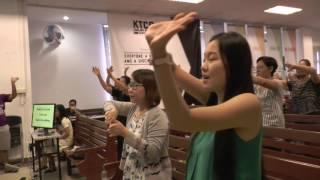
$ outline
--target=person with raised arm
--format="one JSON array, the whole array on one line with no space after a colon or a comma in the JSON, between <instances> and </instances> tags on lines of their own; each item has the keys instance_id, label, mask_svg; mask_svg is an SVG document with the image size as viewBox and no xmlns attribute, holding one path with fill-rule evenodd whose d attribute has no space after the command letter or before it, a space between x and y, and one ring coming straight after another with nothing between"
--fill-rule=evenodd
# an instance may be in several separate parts
<instances>
[{"instance_id":1,"label":"person with raised arm","mask_svg":"<svg viewBox=\"0 0 320 180\"><path fill-rule=\"evenodd\" d=\"M148 43L152 54L152 63L155 70L159 90L165 106L166 112L169 118L171 125L176 129L186 131L196 132L192 139L189 155L187 161L186 180L203 180L221 180L228 179L246 180L251 179L260 180L262 175L261 160L262 128L262 115L260 103L258 98L254 93L251 72L252 60L249 45L245 38L239 34L234 32L222 33L213 36L207 46L205 51L203 64L201 68L202 78L198 79L187 73L180 68L176 67L171 55L166 50L166 46L169 40L177 33L183 30L193 21L198 17L197 13L193 12L189 13L180 13L175 16L173 20L158 22L150 26L145 34ZM209 105L190 109L180 95L177 84L204 104L206 104L211 94L216 93L218 100L218 104L213 106Z\"/></svg>"},{"instance_id":2,"label":"person with raised arm","mask_svg":"<svg viewBox=\"0 0 320 180\"><path fill-rule=\"evenodd\" d=\"M99 68L95 67L92 68L93 73L97 76L101 85L105 90L107 92L113 97L113 100L122 101L126 102L130 101L130 97L128 95L128 84L130 83L131 79L126 75L129 68L130 67L126 67L124 71L124 76L123 76L119 79L115 78L113 74L113 68L112 66L108 68L107 69L107 75L108 73L105 83L102 77ZM123 137L119 136L117 138L117 144L118 160L121 160L121 155L123 147ZM124 116L119 115L118 120L124 125L126 125L126 119L128 119ZM114 81L115 85L111 85L110 80L111 79Z\"/></svg>"},{"instance_id":3,"label":"person with raised arm","mask_svg":"<svg viewBox=\"0 0 320 180\"><path fill-rule=\"evenodd\" d=\"M113 68L112 66L107 69L107 71L108 75L106 79L106 81L104 81L101 75L100 70L99 68L95 67L92 68L92 72L96 75L100 83L100 84L104 89L107 92L116 100L123 101L130 101L130 99L128 95L128 84L129 84L131 79L127 76L125 75L120 77L120 79L115 78L113 74ZM111 79L114 81L115 85L111 85L110 80ZM127 73L128 68L126 68L124 72Z\"/></svg>"},{"instance_id":4,"label":"person with raised arm","mask_svg":"<svg viewBox=\"0 0 320 180\"><path fill-rule=\"evenodd\" d=\"M257 58L257 76L253 77L253 81L255 85L254 88L256 94L259 98L261 102L262 106L263 122L263 126L268 126L284 128L285 126L285 122L283 110L283 94L285 87L282 80L276 79L274 78L274 74L278 67L277 61L273 57L264 56Z\"/></svg>"},{"instance_id":5,"label":"person with raised arm","mask_svg":"<svg viewBox=\"0 0 320 180\"><path fill-rule=\"evenodd\" d=\"M300 59L299 64L293 65L295 64L285 64L289 68L288 71L296 70L296 72L287 83L288 88L291 92L291 99L289 105L289 113L300 114L320 114L320 78L317 74L316 69L312 67L310 61L307 59Z\"/></svg>"},{"instance_id":6,"label":"person with raised arm","mask_svg":"<svg viewBox=\"0 0 320 180\"><path fill-rule=\"evenodd\" d=\"M9 156L8 155L8 151L10 150L11 144L11 139L8 122L7 121L5 111L5 103L9 102L13 102L11 101L16 98L17 94L16 86L16 82L20 79L17 77L12 77L11 80L11 86L12 90L11 94L0 94L0 169L4 169L6 173L7 172L17 172L19 168L19 167L9 164L8 165L8 160Z\"/></svg>"}]
</instances>

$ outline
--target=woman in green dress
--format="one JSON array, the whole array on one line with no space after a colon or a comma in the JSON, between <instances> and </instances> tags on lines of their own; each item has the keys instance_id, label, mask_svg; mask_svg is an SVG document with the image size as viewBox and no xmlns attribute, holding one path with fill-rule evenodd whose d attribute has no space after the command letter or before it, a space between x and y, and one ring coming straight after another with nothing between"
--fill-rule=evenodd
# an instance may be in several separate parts
<instances>
[{"instance_id":1,"label":"woman in green dress","mask_svg":"<svg viewBox=\"0 0 320 180\"><path fill-rule=\"evenodd\" d=\"M233 179L238 180L257 180L261 179L261 157L262 117L260 104L258 99L253 92L253 86L251 74L251 67L252 61L250 49L247 41L240 34L232 32L219 34L213 37L208 44L205 51L203 64L201 68L202 74L202 78L198 79L190 75L174 64L171 56L166 50L166 46L168 42L176 33L181 31L198 16L195 12L178 14L173 20L156 23L150 26L146 32L146 36L153 58L152 63L154 67L161 96L163 99L167 114L174 128L185 131L198 132L192 139L187 165L187 180L229 180ZM177 88L177 84L207 106L190 109L182 98ZM207 104L209 98L214 92L217 96L218 104L214 105Z\"/></svg>"}]
</instances>

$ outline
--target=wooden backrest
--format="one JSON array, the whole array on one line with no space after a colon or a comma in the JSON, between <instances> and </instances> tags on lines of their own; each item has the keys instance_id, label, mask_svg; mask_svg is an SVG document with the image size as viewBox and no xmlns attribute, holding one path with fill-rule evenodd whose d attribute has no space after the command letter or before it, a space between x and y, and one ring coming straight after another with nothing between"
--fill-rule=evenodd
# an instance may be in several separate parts
<instances>
[{"instance_id":1,"label":"wooden backrest","mask_svg":"<svg viewBox=\"0 0 320 180\"><path fill-rule=\"evenodd\" d=\"M183 132L175 130L171 130L169 138L169 155L171 160L172 166L172 174L174 179L177 180L183 180L185 179L186 169L186 164L187 154L190 142L190 133Z\"/></svg>"},{"instance_id":2,"label":"wooden backrest","mask_svg":"<svg viewBox=\"0 0 320 180\"><path fill-rule=\"evenodd\" d=\"M103 115L104 113L104 109L102 108L97 108L93 109L83 109L80 111L82 115L83 114L87 116L96 115L101 115L99 114Z\"/></svg>"},{"instance_id":3,"label":"wooden backrest","mask_svg":"<svg viewBox=\"0 0 320 180\"><path fill-rule=\"evenodd\" d=\"M309 115L291 114L285 114L285 118L286 128L296 129L303 130L313 131L320 132L320 115Z\"/></svg>"},{"instance_id":4,"label":"wooden backrest","mask_svg":"<svg viewBox=\"0 0 320 180\"><path fill-rule=\"evenodd\" d=\"M264 169L266 175L282 179L314 179L314 177L320 177L320 132L316 132L300 130L278 128L264 127L263 153L263 157ZM317 170L319 172L315 173Z\"/></svg>"},{"instance_id":5,"label":"wooden backrest","mask_svg":"<svg viewBox=\"0 0 320 180\"><path fill-rule=\"evenodd\" d=\"M76 145L80 145L88 147L95 147L106 146L107 142L107 131L105 122L99 120L91 119L85 116L79 116L77 121L75 122L75 126L74 137Z\"/></svg>"},{"instance_id":6,"label":"wooden backrest","mask_svg":"<svg viewBox=\"0 0 320 180\"><path fill-rule=\"evenodd\" d=\"M300 161L296 161L271 155L265 154L263 156L263 160L264 172L268 180L318 180L320 176L320 166L312 164L306 163Z\"/></svg>"},{"instance_id":7,"label":"wooden backrest","mask_svg":"<svg viewBox=\"0 0 320 180\"><path fill-rule=\"evenodd\" d=\"M102 169L106 169L108 173L108 179L117 180L123 179L122 177L118 172L119 162L117 159L117 137L108 137L106 125L104 121L93 119L89 117L84 115L80 115L75 123L74 137L77 145L83 146L77 152L84 155L84 159L77 165L79 169L80 174L84 176L89 180L101 179L101 175Z\"/></svg>"}]
</instances>

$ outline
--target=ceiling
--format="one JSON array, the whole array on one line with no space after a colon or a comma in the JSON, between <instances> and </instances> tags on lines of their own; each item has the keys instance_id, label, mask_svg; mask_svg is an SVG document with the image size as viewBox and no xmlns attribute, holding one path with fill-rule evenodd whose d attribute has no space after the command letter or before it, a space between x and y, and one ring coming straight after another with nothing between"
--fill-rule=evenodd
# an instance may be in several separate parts
<instances>
[{"instance_id":1,"label":"ceiling","mask_svg":"<svg viewBox=\"0 0 320 180\"><path fill-rule=\"evenodd\" d=\"M25 0L28 5L65 8L89 10L128 13L141 14L160 15L171 16L179 12L197 11L202 19L217 20L229 22L243 22L255 24L265 24L280 25L298 27L306 27L320 30L320 0L206 0L198 5L175 2L171 2L167 0ZM302 12L287 16L267 14L262 11L276 5L283 5L303 8Z\"/></svg>"},{"instance_id":2,"label":"ceiling","mask_svg":"<svg viewBox=\"0 0 320 180\"><path fill-rule=\"evenodd\" d=\"M54 23L62 23L83 24L91 24L95 25L100 24L108 24L107 21L107 14L102 12L89 11L85 11L73 10L62 8L52 8L44 7L28 6L27 10L27 14L29 19L29 21L42 21ZM65 21L62 17L65 16L66 14L70 19L69 21Z\"/></svg>"}]
</instances>

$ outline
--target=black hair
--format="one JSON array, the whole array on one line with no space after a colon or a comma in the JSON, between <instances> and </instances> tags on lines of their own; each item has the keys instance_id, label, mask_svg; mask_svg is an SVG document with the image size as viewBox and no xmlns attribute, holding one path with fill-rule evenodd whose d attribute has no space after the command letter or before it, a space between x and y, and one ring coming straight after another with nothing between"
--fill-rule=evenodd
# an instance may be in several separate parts
<instances>
[{"instance_id":1,"label":"black hair","mask_svg":"<svg viewBox=\"0 0 320 180\"><path fill-rule=\"evenodd\" d=\"M54 110L59 111L60 117L56 117L56 119L59 121L56 123L61 124L62 119L65 117L66 117L66 110L64 106L65 105L59 104L57 104L56 107L56 109Z\"/></svg>"},{"instance_id":2,"label":"black hair","mask_svg":"<svg viewBox=\"0 0 320 180\"><path fill-rule=\"evenodd\" d=\"M302 59L298 62L303 62L301 61L305 62L306 65L310 67L311 66L311 62L307 59Z\"/></svg>"},{"instance_id":3,"label":"black hair","mask_svg":"<svg viewBox=\"0 0 320 180\"><path fill-rule=\"evenodd\" d=\"M271 75L272 76L273 76L275 72L278 67L278 65L276 59L272 57L266 56L262 56L258 58L256 62L259 63L257 62L262 61L268 68L272 68Z\"/></svg>"},{"instance_id":4,"label":"black hair","mask_svg":"<svg viewBox=\"0 0 320 180\"><path fill-rule=\"evenodd\" d=\"M69 99L69 104L73 102L76 104L77 104L77 103L76 99L71 99L70 101Z\"/></svg>"},{"instance_id":5,"label":"black hair","mask_svg":"<svg viewBox=\"0 0 320 180\"><path fill-rule=\"evenodd\" d=\"M126 76L121 76L121 78L124 78L126 86L127 85L129 84L131 80L130 77Z\"/></svg>"},{"instance_id":6,"label":"black hair","mask_svg":"<svg viewBox=\"0 0 320 180\"><path fill-rule=\"evenodd\" d=\"M214 36L209 41L215 41L218 43L220 55L224 65L226 74L226 84L223 101L226 101L240 94L245 93L253 93L253 86L251 72L252 60L251 53L249 45L247 41L244 37L239 34L235 32L230 32L226 33L221 33ZM233 129L224 130L218 131L215 134L214 150L215 154L214 155L213 170L216 177L215 179L222 180L228 180L235 179L235 171L236 157L235 140L233 135L234 131Z\"/></svg>"}]
</instances>

